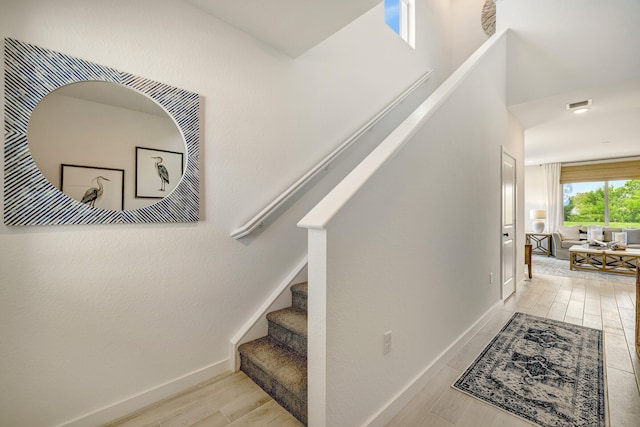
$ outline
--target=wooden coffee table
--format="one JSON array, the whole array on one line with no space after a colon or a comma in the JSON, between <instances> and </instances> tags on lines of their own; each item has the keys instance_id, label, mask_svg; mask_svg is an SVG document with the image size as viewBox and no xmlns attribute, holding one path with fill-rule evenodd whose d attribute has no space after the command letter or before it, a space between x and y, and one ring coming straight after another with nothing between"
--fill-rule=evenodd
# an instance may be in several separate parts
<instances>
[{"instance_id":1,"label":"wooden coffee table","mask_svg":"<svg viewBox=\"0 0 640 427\"><path fill-rule=\"evenodd\" d=\"M598 248L586 247L579 245L574 245L569 249L570 255L570 269L574 270L595 271L628 275L635 275L637 271L640 257L640 249L615 250L607 250Z\"/></svg>"}]
</instances>

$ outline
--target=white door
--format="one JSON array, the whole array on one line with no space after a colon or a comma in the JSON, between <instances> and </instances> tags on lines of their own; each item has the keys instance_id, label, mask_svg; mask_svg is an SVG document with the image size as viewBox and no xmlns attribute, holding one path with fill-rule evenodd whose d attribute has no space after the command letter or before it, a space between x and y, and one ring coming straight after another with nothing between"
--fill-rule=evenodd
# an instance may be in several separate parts
<instances>
[{"instance_id":1,"label":"white door","mask_svg":"<svg viewBox=\"0 0 640 427\"><path fill-rule=\"evenodd\" d=\"M502 235L501 256L502 272L501 276L502 290L502 298L503 300L510 296L515 290L516 229L515 213L516 213L516 159L503 150L502 156Z\"/></svg>"}]
</instances>

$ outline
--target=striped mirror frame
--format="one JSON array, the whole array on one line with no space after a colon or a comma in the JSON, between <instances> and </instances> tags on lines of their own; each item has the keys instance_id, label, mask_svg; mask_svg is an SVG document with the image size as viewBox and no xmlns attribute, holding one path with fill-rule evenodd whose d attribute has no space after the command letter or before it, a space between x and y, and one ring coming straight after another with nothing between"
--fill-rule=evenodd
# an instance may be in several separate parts
<instances>
[{"instance_id":1,"label":"striped mirror frame","mask_svg":"<svg viewBox=\"0 0 640 427\"><path fill-rule=\"evenodd\" d=\"M195 222L199 220L199 112L200 98L197 94L163 84L13 39L5 38L4 60L5 68L5 130L4 223L10 226L33 225L132 223ZM153 205L139 209L118 211L91 207L67 196L47 180L35 164L28 146L27 129L32 112L41 100L51 92L65 85L82 81L101 81L114 83L128 87L152 99L166 110L183 136L186 147L186 164L182 179L173 191Z\"/></svg>"}]
</instances>

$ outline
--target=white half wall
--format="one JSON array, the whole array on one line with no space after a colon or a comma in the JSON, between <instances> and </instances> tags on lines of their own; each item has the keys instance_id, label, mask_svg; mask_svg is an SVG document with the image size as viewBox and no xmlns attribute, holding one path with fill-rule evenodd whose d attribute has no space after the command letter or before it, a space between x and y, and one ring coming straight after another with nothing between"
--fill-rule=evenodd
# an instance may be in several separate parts
<instances>
[{"instance_id":1,"label":"white half wall","mask_svg":"<svg viewBox=\"0 0 640 427\"><path fill-rule=\"evenodd\" d=\"M428 70L435 69L427 88L430 93L450 74L450 49L447 28L448 4L438 0L419 0L416 50L410 48L384 24L382 3L295 60L180 0L84 1L3 0L0 4L0 34L200 94L201 98L201 221L194 224L154 224L17 227L0 226L0 383L6 392L0 393L1 425L38 427L63 425L75 420L73 426L100 424L176 391L228 368L230 340L306 254L306 233L295 225L361 158L356 150L330 169L324 180L299 199L271 225L250 238L236 241L228 235L249 219Z\"/></svg>"},{"instance_id":2,"label":"white half wall","mask_svg":"<svg viewBox=\"0 0 640 427\"><path fill-rule=\"evenodd\" d=\"M490 273L500 277L501 146L518 160L518 216L522 214L523 174L523 130L506 109L506 36L488 42L299 223L309 229L309 414L311 427L334 426L384 425L394 414L384 409L394 405L396 399L406 402L412 396L402 395L443 354L500 301L500 281L489 282ZM383 354L383 334L393 332L391 353ZM518 259L523 259L524 232L520 229L517 237ZM517 278L523 276L523 264L518 262Z\"/></svg>"}]
</instances>

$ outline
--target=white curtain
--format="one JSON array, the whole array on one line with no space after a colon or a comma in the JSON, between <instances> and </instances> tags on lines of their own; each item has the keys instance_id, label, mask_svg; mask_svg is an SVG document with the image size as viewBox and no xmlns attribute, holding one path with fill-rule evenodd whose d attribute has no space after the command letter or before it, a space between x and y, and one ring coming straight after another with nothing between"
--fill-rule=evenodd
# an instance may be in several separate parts
<instances>
[{"instance_id":1,"label":"white curtain","mask_svg":"<svg viewBox=\"0 0 640 427\"><path fill-rule=\"evenodd\" d=\"M543 165L544 169L544 180L546 192L547 208L547 232L556 232L558 226L562 225L563 221L563 193L560 181L561 163L550 163Z\"/></svg>"}]
</instances>

